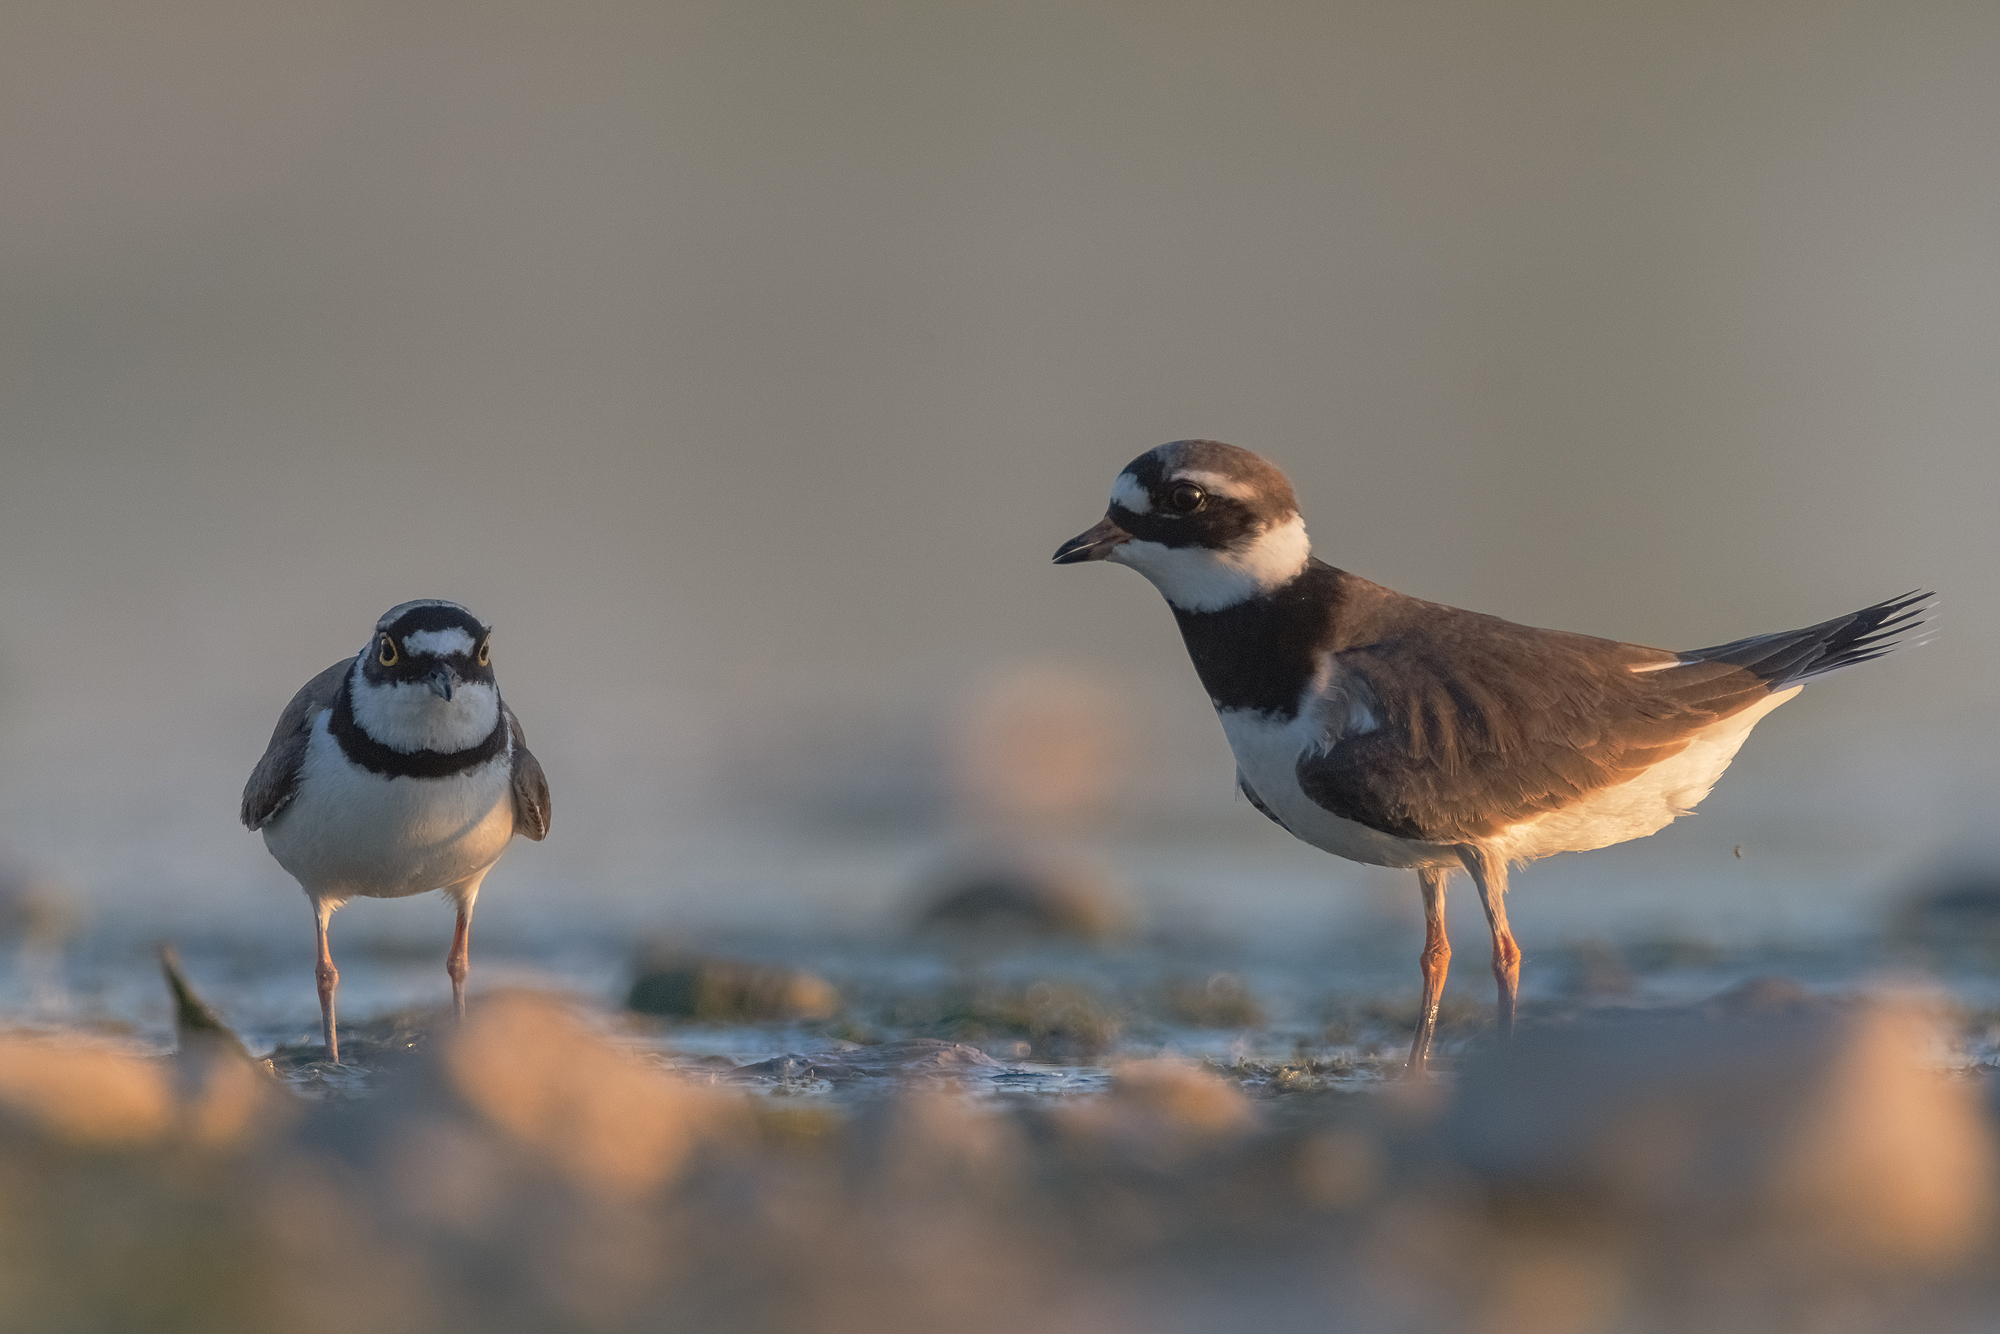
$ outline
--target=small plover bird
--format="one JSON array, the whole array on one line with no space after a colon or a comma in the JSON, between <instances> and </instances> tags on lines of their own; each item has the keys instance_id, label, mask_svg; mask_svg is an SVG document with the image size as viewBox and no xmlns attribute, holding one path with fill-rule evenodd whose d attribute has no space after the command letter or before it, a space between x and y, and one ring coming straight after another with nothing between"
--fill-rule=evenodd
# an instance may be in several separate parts
<instances>
[{"instance_id":1,"label":"small plover bird","mask_svg":"<svg viewBox=\"0 0 2000 1334\"><path fill-rule=\"evenodd\" d=\"M1276 467L1246 450L1211 441L1178 441L1141 454L1115 480L1106 518L1056 551L1056 564L1104 560L1136 568L1164 594L1236 757L1240 791L1259 811L1297 838L1349 860L1418 871L1426 920L1422 1007L1408 1067L1421 1074L1428 1060L1450 955L1443 914L1446 880L1455 867L1470 872L1491 929L1500 1032L1512 1032L1520 957L1504 911L1509 866L1560 852L1592 850L1655 833L1704 799L1756 722L1815 677L1883 655L1916 626L1929 594L1905 595L1811 627L1681 653L1523 625L1402 595L1315 559L1289 482Z\"/></svg>"},{"instance_id":2,"label":"small plover bird","mask_svg":"<svg viewBox=\"0 0 2000 1334\"><path fill-rule=\"evenodd\" d=\"M383 614L362 651L314 676L287 705L244 791L240 817L306 891L317 926L317 976L328 1062L340 1062L334 1008L338 977L328 945L328 920L350 897L397 898L440 889L457 903L457 928L447 964L456 1012L462 1017L469 964L469 924L481 884L517 833L538 841L548 833L552 808L544 771L526 746L520 723L500 695L491 663L491 630L458 603L429 599L403 603Z\"/></svg>"}]
</instances>

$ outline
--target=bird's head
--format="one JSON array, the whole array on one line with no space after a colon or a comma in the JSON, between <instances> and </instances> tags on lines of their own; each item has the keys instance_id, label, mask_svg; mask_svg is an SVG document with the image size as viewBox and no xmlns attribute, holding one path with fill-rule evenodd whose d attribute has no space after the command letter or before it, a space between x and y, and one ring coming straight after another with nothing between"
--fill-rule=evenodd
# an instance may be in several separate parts
<instances>
[{"instance_id":1,"label":"bird's head","mask_svg":"<svg viewBox=\"0 0 2000 1334\"><path fill-rule=\"evenodd\" d=\"M490 733L498 718L499 698L492 662L491 629L460 604L433 598L399 604L380 617L370 640L358 656L358 674L351 684L355 719L377 741L404 752L426 749L449 753L475 745Z\"/></svg>"},{"instance_id":2,"label":"bird's head","mask_svg":"<svg viewBox=\"0 0 2000 1334\"><path fill-rule=\"evenodd\" d=\"M1116 477L1107 514L1098 525L1059 547L1053 560L1060 565L1101 559L1133 567L1148 578L1176 608L1195 612L1220 610L1281 587L1305 570L1311 547L1288 480L1276 467L1249 451L1218 442L1197 440L1166 443L1139 456Z\"/></svg>"}]
</instances>

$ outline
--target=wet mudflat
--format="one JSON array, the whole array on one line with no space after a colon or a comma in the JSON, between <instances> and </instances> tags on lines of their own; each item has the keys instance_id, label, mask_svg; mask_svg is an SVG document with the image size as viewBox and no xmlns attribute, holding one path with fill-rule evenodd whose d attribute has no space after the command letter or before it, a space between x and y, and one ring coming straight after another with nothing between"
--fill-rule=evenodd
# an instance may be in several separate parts
<instances>
[{"instance_id":1,"label":"wet mudflat","mask_svg":"<svg viewBox=\"0 0 2000 1334\"><path fill-rule=\"evenodd\" d=\"M1452 994L1445 1077L1419 1087L1394 1079L1416 996L1410 983L1371 963L1162 940L1098 950L1046 944L982 954L913 944L740 937L634 952L581 941L539 956L493 951L464 1026L406 996L440 991L435 959L353 952L342 1067L326 1066L310 1036L310 976L197 943L183 952L193 984L243 1038L247 1055L200 1031L176 1033L157 970L112 950L73 960L69 1018L16 1016L0 1037L0 1328L47 1330L1279 1330L1988 1329L2000 1315L1991 1018L1977 967L1946 967L1929 989L1857 983L1886 966L1860 947L1816 953L1589 947L1544 956L1521 1036L1495 1042L1479 970Z\"/></svg>"},{"instance_id":2,"label":"wet mudflat","mask_svg":"<svg viewBox=\"0 0 2000 1334\"><path fill-rule=\"evenodd\" d=\"M957 1043L954 1053L921 1058L951 1065L972 1091L1067 1094L1102 1089L1118 1062L1154 1056L1180 1057L1227 1075L1251 1093L1370 1087L1399 1069L1417 1013L1417 973L1402 937L1292 948L1173 936L1096 946L1043 940L995 947L898 938L806 939L774 932L740 932L646 944L577 932L565 938L487 941L472 994L523 988L565 996L602 1036L681 1073L777 1096L853 1101L895 1082L894 1043ZM1942 1016L1940 1061L1966 1068L2000 1061L2000 958L1975 951L1917 953L1870 939L1806 946L1734 945L1646 937L1539 949L1529 956L1523 988L1524 1023L1546 1026L1625 1014L1782 1013L1804 1004L1884 991L1920 996ZM367 1093L374 1063L426 1039L447 988L435 949L361 937L341 954L343 1069L323 1068L310 966L284 943L197 939L181 943L188 974L247 1046L309 1092ZM90 941L67 962L69 996L63 1009L33 1008L0 968L0 996L15 1000L6 1019L87 1028L162 1054L174 1048L173 1012L151 957L151 939ZM1445 1070L1492 1038L1491 979L1470 949L1458 960L1443 1008L1439 1064Z\"/></svg>"}]
</instances>

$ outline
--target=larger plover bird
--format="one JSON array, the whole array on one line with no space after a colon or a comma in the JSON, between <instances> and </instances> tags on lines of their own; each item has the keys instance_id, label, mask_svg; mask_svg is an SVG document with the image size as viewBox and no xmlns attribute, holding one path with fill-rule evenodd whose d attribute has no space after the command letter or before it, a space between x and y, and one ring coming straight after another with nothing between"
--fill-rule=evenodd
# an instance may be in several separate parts
<instances>
[{"instance_id":1,"label":"larger plover bird","mask_svg":"<svg viewBox=\"0 0 2000 1334\"><path fill-rule=\"evenodd\" d=\"M1244 449L1209 441L1178 441L1141 454L1115 480L1106 518L1056 551L1056 564L1106 560L1139 570L1166 596L1236 757L1240 790L1256 808L1298 839L1353 861L1418 871L1424 904L1423 1003L1409 1067L1421 1074L1428 1059L1450 955L1443 914L1447 876L1459 866L1471 873L1491 928L1500 1031L1512 1032L1520 957L1504 911L1509 866L1565 851L1590 850L1653 834L1705 798L1755 723L1815 677L1883 655L1917 624L1928 594L1905 595L1814 626L1681 653L1523 625L1402 595L1315 559L1289 482L1276 467Z\"/></svg>"},{"instance_id":2,"label":"larger plover bird","mask_svg":"<svg viewBox=\"0 0 2000 1334\"><path fill-rule=\"evenodd\" d=\"M500 696L492 667L490 629L458 603L429 599L404 603L383 614L362 651L314 676L287 705L244 791L240 817L302 887L312 904L317 930L317 969L327 1060L339 1063L335 1002L338 978L328 944L329 918L351 897L396 898L440 889L457 903L457 928L447 963L456 1011L463 1016L471 915L481 885L516 833L540 841L549 830L551 805L543 769L527 748L519 721Z\"/></svg>"}]
</instances>

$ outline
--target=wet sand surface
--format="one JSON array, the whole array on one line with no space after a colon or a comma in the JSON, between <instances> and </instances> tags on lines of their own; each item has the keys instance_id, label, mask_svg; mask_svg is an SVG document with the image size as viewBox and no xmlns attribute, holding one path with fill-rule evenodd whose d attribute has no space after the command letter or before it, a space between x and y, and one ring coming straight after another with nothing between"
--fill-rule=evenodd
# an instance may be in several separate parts
<instances>
[{"instance_id":1,"label":"wet sand surface","mask_svg":"<svg viewBox=\"0 0 2000 1334\"><path fill-rule=\"evenodd\" d=\"M801 939L781 933L733 931L674 941L686 958L813 979L829 989L823 1014L751 1013L725 1003L720 1014L646 1015L625 1006L643 960L627 938L578 932L563 941L490 945L478 959L471 994L512 987L550 991L572 1000L604 1036L682 1074L772 1096L845 1103L882 1093L912 1061L951 1071L969 1092L996 1097L1072 1096L1102 1091L1116 1063L1160 1055L1200 1062L1254 1092L1368 1088L1400 1069L1419 994L1400 936L1303 950L1183 937L1110 945ZM2000 1062L2000 963L1976 949L1916 949L1876 939L1780 947L1642 938L1538 950L1528 956L1523 995L1525 1024L1563 1024L1594 1015L1687 1010L1746 988L1767 1007L1881 992L1920 995L1949 1017L1949 1063L1967 1068ZM245 1043L309 1095L363 1096L371 1086L369 1059L402 1030L424 1027L449 994L440 962L419 946L365 937L340 953L344 1070L324 1067L310 967L274 948L213 939L181 945L186 970ZM37 1013L7 969L0 967L0 994L17 998L12 1018L118 1034L153 1052L173 1050L172 1012L151 961L152 940L104 935L86 943L66 964L67 1006ZM1439 1069L1492 1038L1492 989L1481 949L1462 947L1442 1015ZM951 1044L950 1054L892 1060L889 1054L919 1042Z\"/></svg>"},{"instance_id":2,"label":"wet sand surface","mask_svg":"<svg viewBox=\"0 0 2000 1334\"><path fill-rule=\"evenodd\" d=\"M579 931L554 941L498 942L477 956L471 996L499 988L535 988L571 998L607 1036L677 1070L778 1096L847 1102L874 1092L880 1073L855 1053L916 1039L959 1043L967 1088L1014 1097L1100 1091L1116 1061L1173 1055L1229 1072L1248 1088L1365 1088L1400 1067L1419 1004L1415 967L1399 937L1307 950L1182 937L1097 947L1058 941L985 946L976 940L804 940L776 932L719 932L673 942L674 955L821 982L829 996L815 1015L749 1011L725 999L719 1013L638 1015L625 1004L645 961L627 937ZM1783 947L1638 937L1531 951L1524 974L1524 1023L1559 1024L1594 1014L1679 1011L1776 977L1785 982L1772 1004L1878 993L1919 994L1950 1015L1950 1061L1965 1067L2000 1061L2000 961L1975 948L1910 948L1875 938ZM320 1041L311 967L278 948L211 939L179 944L188 974L252 1051L315 1083ZM11 968L0 968L0 996L13 999L12 1018L111 1031L159 1053L173 1049L172 1010L152 962L153 939L103 934L68 959L66 1007L37 1013ZM367 1092L366 1053L449 998L441 960L418 944L363 938L340 952L342 1041L351 1069L337 1083L351 1092ZM1440 1067L1492 1037L1492 987L1481 948L1462 946L1443 1007Z\"/></svg>"}]
</instances>

